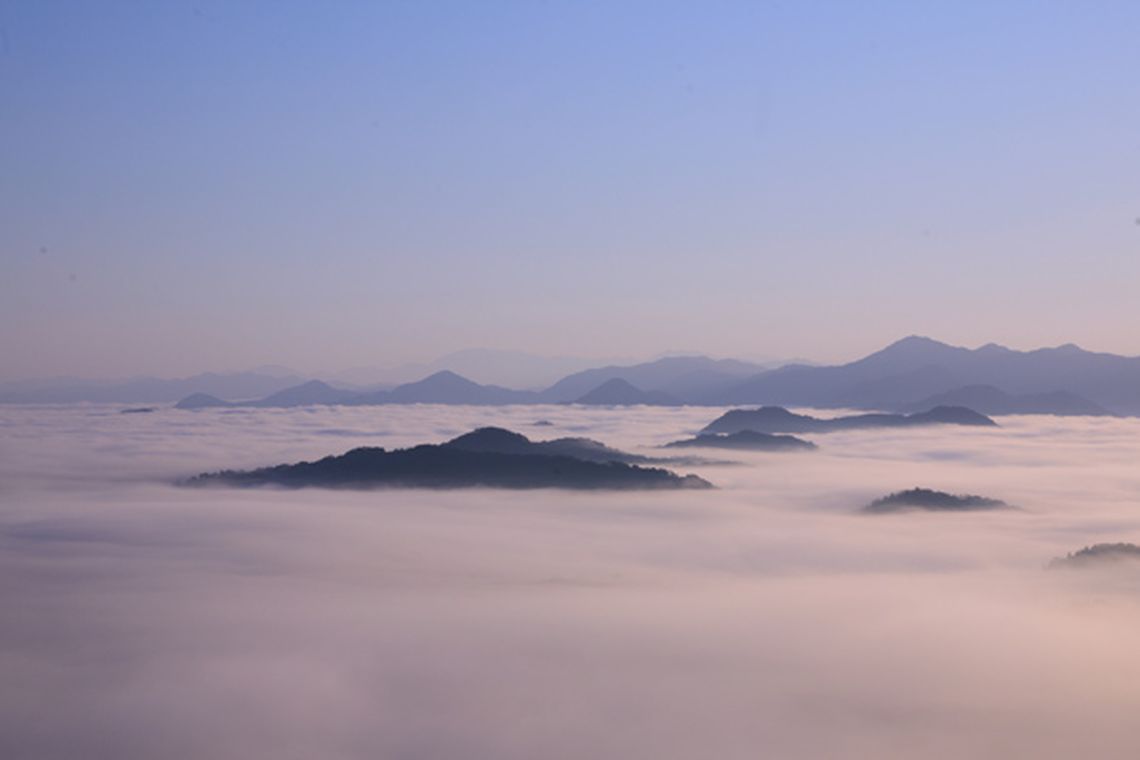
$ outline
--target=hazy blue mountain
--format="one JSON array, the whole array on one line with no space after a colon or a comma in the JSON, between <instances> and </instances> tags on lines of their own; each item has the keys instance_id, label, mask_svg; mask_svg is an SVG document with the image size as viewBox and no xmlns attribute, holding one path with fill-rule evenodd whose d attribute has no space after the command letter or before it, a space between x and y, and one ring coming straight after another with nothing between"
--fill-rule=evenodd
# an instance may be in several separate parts
<instances>
[{"instance_id":1,"label":"hazy blue mountain","mask_svg":"<svg viewBox=\"0 0 1140 760\"><path fill-rule=\"evenodd\" d=\"M275 375L244 372L227 374L207 373L179 379L162 379L148 377L116 381L98 381L64 378L8 383L0 387L0 403L63 403L86 402L117 403L171 403L194 393L204 393L224 399L241 399L258 398L297 384L303 379L292 375Z\"/></svg>"},{"instance_id":2,"label":"hazy blue mountain","mask_svg":"<svg viewBox=\"0 0 1140 760\"><path fill-rule=\"evenodd\" d=\"M702 356L673 356L630 366L609 366L581 371L568 376L541 392L541 398L546 401L558 403L575 401L609 380L619 379L645 391L659 391L682 400L715 393L727 389L762 370L760 365L729 359L716 360Z\"/></svg>"},{"instance_id":3,"label":"hazy blue mountain","mask_svg":"<svg viewBox=\"0 0 1140 760\"><path fill-rule=\"evenodd\" d=\"M924 488L915 488L895 493L875 500L864 507L863 511L870 513L886 513L917 510L944 512L979 511L1005 508L1009 506L1002 500L973 495L956 495Z\"/></svg>"},{"instance_id":4,"label":"hazy blue mountain","mask_svg":"<svg viewBox=\"0 0 1140 760\"><path fill-rule=\"evenodd\" d=\"M479 383L524 389L545 388L568 374L598 366L606 361L595 358L538 355L520 351L476 348L453 352L428 362L399 365L382 370L375 368L369 373L359 370L343 374L345 378L383 378L397 384L408 382L444 370L450 371Z\"/></svg>"},{"instance_id":5,"label":"hazy blue mountain","mask_svg":"<svg viewBox=\"0 0 1140 760\"><path fill-rule=\"evenodd\" d=\"M1074 345L1018 352L992 343L974 350L944 344L927 338L911 336L850 364L824 367L793 365L761 373L731 388L702 398L705 403L735 404L748 403L877 409L897 409L965 386L991 385L1013 395L1046 394L1062 391L1079 396L1114 413L1140 414L1140 359L1086 351Z\"/></svg>"},{"instance_id":6,"label":"hazy blue mountain","mask_svg":"<svg viewBox=\"0 0 1140 760\"><path fill-rule=\"evenodd\" d=\"M614 461L602 462L555 454L531 453L524 443L506 441L506 445L522 445L521 453L466 448L461 437L447 443L389 451L382 448L357 448L339 456L330 456L315 462L303 462L240 472L232 471L202 474L187 481L188 485L220 485L241 486L274 485L290 487L364 488L381 487L421 488L460 488L481 486L502 488L647 489L710 488L708 482L694 475L681 476L664 469L643 467ZM493 438L503 439L499 432L489 435L475 430L475 440L485 444Z\"/></svg>"},{"instance_id":7,"label":"hazy blue mountain","mask_svg":"<svg viewBox=\"0 0 1140 760\"><path fill-rule=\"evenodd\" d=\"M389 391L360 395L353 403L367 404L374 403L421 403L495 405L526 403L534 403L536 397L533 392L516 390L490 385L479 385L451 371L440 371L416 382L403 384Z\"/></svg>"},{"instance_id":8,"label":"hazy blue mountain","mask_svg":"<svg viewBox=\"0 0 1140 760\"><path fill-rule=\"evenodd\" d=\"M701 434L693 438L680 440L666 444L667 448L698 447L758 451L809 451L818 448L814 443L789 435L778 435L747 430L729 434Z\"/></svg>"},{"instance_id":9,"label":"hazy blue mountain","mask_svg":"<svg viewBox=\"0 0 1140 760\"><path fill-rule=\"evenodd\" d=\"M1040 414L1053 415L1103 416L1111 413L1089 400L1067 391L1013 395L993 386L985 385L974 385L958 388L902 407L899 411L914 411L942 405L964 406L987 415Z\"/></svg>"},{"instance_id":10,"label":"hazy blue mountain","mask_svg":"<svg viewBox=\"0 0 1140 760\"><path fill-rule=\"evenodd\" d=\"M575 400L574 403L588 405L657 405L662 406L677 405L679 401L662 391L643 391L622 378L612 378Z\"/></svg>"},{"instance_id":11,"label":"hazy blue mountain","mask_svg":"<svg viewBox=\"0 0 1140 760\"><path fill-rule=\"evenodd\" d=\"M192 410L208 408L225 407L234 406L231 403L211 395L203 393L194 393L178 401L174 408L186 410Z\"/></svg>"},{"instance_id":12,"label":"hazy blue mountain","mask_svg":"<svg viewBox=\"0 0 1140 760\"><path fill-rule=\"evenodd\" d=\"M363 392L336 388L321 381L311 381L281 390L264 398L232 404L239 406L264 407L291 407L311 405L362 405L423 403L493 405L520 403L534 403L536 398L534 392L513 390L496 386L480 385L451 372L442 371L414 383L407 383L390 390ZM177 408L200 408L205 394L196 393L177 404Z\"/></svg>"},{"instance_id":13,"label":"hazy blue mountain","mask_svg":"<svg viewBox=\"0 0 1140 760\"><path fill-rule=\"evenodd\" d=\"M970 426L996 426L995 422L987 417L964 407L937 407L928 411L909 415L891 414L863 414L827 419L794 413L782 407L768 406L757 409L737 409L728 411L706 426L701 432L727 434L748 430L765 433L821 433L865 428L912 427L939 424L948 424Z\"/></svg>"},{"instance_id":14,"label":"hazy blue mountain","mask_svg":"<svg viewBox=\"0 0 1140 760\"><path fill-rule=\"evenodd\" d=\"M267 407L291 407L315 405L334 405L350 403L360 396L359 392L335 388L319 380L313 380L302 384L284 389L257 401L247 404L252 406Z\"/></svg>"}]
</instances>

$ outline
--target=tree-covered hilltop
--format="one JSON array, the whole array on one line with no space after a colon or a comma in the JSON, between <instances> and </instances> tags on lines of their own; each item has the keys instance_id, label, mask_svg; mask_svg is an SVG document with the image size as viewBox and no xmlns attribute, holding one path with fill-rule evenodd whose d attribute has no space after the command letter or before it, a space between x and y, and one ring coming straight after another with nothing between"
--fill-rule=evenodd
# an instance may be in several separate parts
<instances>
[{"instance_id":1,"label":"tree-covered hilltop","mask_svg":"<svg viewBox=\"0 0 1140 760\"><path fill-rule=\"evenodd\" d=\"M620 453L591 441L579 450L583 456L569 455L575 448L566 444L551 450L507 430L483 429L442 444L427 444L406 449L388 450L376 447L363 447L315 461L281 465L245 471L228 471L201 474L186 481L185 485L261 486L347 488L397 487L402 488L453 488L486 487L521 489L542 488L586 489L667 489L712 488L711 484L696 475L679 475L669 470L600 458L607 452Z\"/></svg>"},{"instance_id":2,"label":"tree-covered hilltop","mask_svg":"<svg viewBox=\"0 0 1140 760\"><path fill-rule=\"evenodd\" d=\"M1009 506L1006 502L997 499L974 495L957 495L925 488L917 487L912 489L896 492L875 500L864 507L863 511L870 513L886 513L913 510L920 510L944 512L977 511L1005 508Z\"/></svg>"}]
</instances>

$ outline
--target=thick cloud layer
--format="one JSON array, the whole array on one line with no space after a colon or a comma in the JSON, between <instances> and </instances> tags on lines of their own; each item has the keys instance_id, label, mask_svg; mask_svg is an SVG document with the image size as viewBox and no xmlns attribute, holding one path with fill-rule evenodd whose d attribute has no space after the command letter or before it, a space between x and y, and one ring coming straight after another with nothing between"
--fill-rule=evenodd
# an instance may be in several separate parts
<instances>
[{"instance_id":1,"label":"thick cloud layer","mask_svg":"<svg viewBox=\"0 0 1140 760\"><path fill-rule=\"evenodd\" d=\"M641 453L700 429L719 409L468 408L412 406L121 415L109 407L0 409L0 756L46 758L714 758L1132 756L1138 743L1140 579L1126 568L1097 573L1046 571L1048 559L1097 541L1140 541L1140 420L1005 418L1002 428L863 431L817 436L818 453L730 455L743 464L689 468L720 486L713 492L626 494L538 492L365 492L181 489L169 483L204 470L263 465L336 453L360 444L392 446L442 440L481 424L502 425L538 438L583 434ZM878 495L915 486L993 496L1018 507L997 513L861 515L856 510Z\"/></svg>"}]
</instances>

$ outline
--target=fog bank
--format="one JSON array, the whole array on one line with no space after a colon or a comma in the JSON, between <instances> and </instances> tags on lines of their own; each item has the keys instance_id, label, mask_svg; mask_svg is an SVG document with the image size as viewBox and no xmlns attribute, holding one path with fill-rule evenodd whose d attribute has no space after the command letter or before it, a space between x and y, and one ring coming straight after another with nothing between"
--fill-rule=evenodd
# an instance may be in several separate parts
<instances>
[{"instance_id":1,"label":"fog bank","mask_svg":"<svg viewBox=\"0 0 1140 760\"><path fill-rule=\"evenodd\" d=\"M496 424L539 438L583 434L640 454L694 432L721 412L715 409L429 406L184 412L120 415L116 406L0 407L0 641L0 754L6 757L225 758L715 758L1131 756L1138 741L1140 574L1127 567L1092 573L1046 571L1050 558L1099 541L1140 541L1140 420L1008 417L998 429L941 428L844 432L815 437L819 451L800 453L716 452L740 464L687 467L720 487L712 492L643 493L195 490L170 485L180 477L224 467L254 467L342 452L354 446L438 442L479 425ZM914 486L1000 498L1017 508L992 513L863 515L857 510L873 498Z\"/></svg>"}]
</instances>

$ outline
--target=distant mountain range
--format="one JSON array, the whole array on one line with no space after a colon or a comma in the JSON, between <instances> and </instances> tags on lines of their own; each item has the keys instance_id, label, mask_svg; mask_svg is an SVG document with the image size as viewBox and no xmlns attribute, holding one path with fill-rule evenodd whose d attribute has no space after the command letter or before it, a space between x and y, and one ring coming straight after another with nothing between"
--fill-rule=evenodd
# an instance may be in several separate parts
<instances>
[{"instance_id":1,"label":"distant mountain range","mask_svg":"<svg viewBox=\"0 0 1140 760\"><path fill-rule=\"evenodd\" d=\"M1140 359L1090 352L1071 345L1022 352L991 344L972 350L945 344L926 338L912 335L860 360L843 365L819 367L792 365L759 374L726 391L704 396L705 402L727 404L776 404L786 406L902 410L938 401L941 394L978 395L970 386L989 386L1014 398L1004 408L1030 408L1039 413L1070 414L1074 408L1101 409L1114 414L1140 414Z\"/></svg>"},{"instance_id":2,"label":"distant mountain range","mask_svg":"<svg viewBox=\"0 0 1140 760\"><path fill-rule=\"evenodd\" d=\"M939 406L964 406L985 414L1140 415L1140 358L1090 352L1071 345L1020 352L992 344L972 350L913 335L857 361L833 366L790 364L773 370L742 361L695 356L673 356L639 364L607 366L571 373L543 390L520 390L498 385L477 383L447 368L422 379L380 390L351 389L297 377L259 374L205 375L177 380L144 379L114 383L51 382L0 385L0 402L51 403L83 401L158 403L183 399L182 409L237 402L249 406L293 406L315 404L437 403L486 405L551 403L739 406L768 405L916 412Z\"/></svg>"},{"instance_id":3,"label":"distant mountain range","mask_svg":"<svg viewBox=\"0 0 1140 760\"><path fill-rule=\"evenodd\" d=\"M387 367L362 367L337 373L327 378L334 384L358 386L373 386L383 382L391 387L416 380L444 370L454 372L481 384L488 384L525 389L538 389L547 387L564 376L606 363L596 358L556 356L542 356L519 351L476 348L453 352L431 361Z\"/></svg>"},{"instance_id":4,"label":"distant mountain range","mask_svg":"<svg viewBox=\"0 0 1140 760\"><path fill-rule=\"evenodd\" d=\"M763 372L765 368L759 365L730 359L715 360L704 356L675 356L639 364L623 366L610 366L578 372L565 377L540 393L544 400L552 403L573 402L612 380L620 380L643 391L661 393L675 402L680 401L692 403L697 397L731 389L746 379Z\"/></svg>"},{"instance_id":5,"label":"distant mountain range","mask_svg":"<svg viewBox=\"0 0 1140 760\"><path fill-rule=\"evenodd\" d=\"M251 399L273 394L301 383L305 379L294 374L267 374L259 372L207 373L177 379L163 379L148 377L114 381L97 381L72 378L61 378L0 384L0 403L70 403L85 402L108 403L170 403L195 393L203 393L226 399Z\"/></svg>"}]
</instances>

